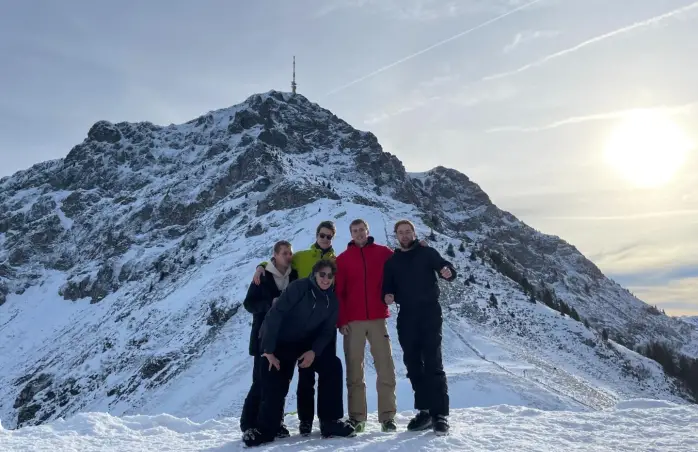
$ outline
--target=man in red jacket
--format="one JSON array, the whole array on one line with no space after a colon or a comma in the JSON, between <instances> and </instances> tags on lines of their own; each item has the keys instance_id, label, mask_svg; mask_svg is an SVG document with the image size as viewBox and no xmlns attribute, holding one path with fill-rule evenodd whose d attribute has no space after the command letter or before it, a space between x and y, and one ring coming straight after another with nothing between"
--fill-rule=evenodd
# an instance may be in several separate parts
<instances>
[{"instance_id":1,"label":"man in red jacket","mask_svg":"<svg viewBox=\"0 0 698 452\"><path fill-rule=\"evenodd\" d=\"M369 234L368 224L362 219L351 221L350 228L352 239L345 251L336 258L337 270L335 282L335 292L339 301L339 315L337 324L343 337L347 378L349 421L354 427L357 433L364 431L367 414L366 389L364 375L364 353L366 340L368 340L377 375L378 409L382 432L396 432L396 425L394 419L396 411L396 379L391 344L387 328L388 307L382 297L383 264L392 256L393 250L386 246L377 244Z\"/></svg>"}]
</instances>

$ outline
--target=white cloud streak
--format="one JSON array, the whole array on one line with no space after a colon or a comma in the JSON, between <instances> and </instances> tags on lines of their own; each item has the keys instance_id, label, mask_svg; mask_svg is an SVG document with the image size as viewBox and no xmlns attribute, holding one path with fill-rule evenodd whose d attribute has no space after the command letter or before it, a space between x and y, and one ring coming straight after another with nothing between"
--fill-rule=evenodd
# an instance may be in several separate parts
<instances>
[{"instance_id":1,"label":"white cloud streak","mask_svg":"<svg viewBox=\"0 0 698 452\"><path fill-rule=\"evenodd\" d=\"M560 35L560 31L550 30L539 30L535 31L530 31L520 32L515 35L511 43L507 44L503 49L503 53L510 53L523 44L530 41L543 38L551 38Z\"/></svg>"},{"instance_id":2,"label":"white cloud streak","mask_svg":"<svg viewBox=\"0 0 698 452\"><path fill-rule=\"evenodd\" d=\"M538 132L557 128L569 125L573 125L593 121L608 120L620 118L624 117L639 110L651 110L670 115L689 114L698 108L698 102L693 102L682 105L674 106L666 106L630 109L580 116L576 116L570 117L541 126L525 127L527 126L501 126L495 127L485 130L485 133L518 132L525 133Z\"/></svg>"},{"instance_id":3,"label":"white cloud streak","mask_svg":"<svg viewBox=\"0 0 698 452\"><path fill-rule=\"evenodd\" d=\"M552 216L544 217L544 219L549 220L580 221L622 221L655 218L693 216L698 216L698 209L685 209L681 210L677 210L653 212L647 212L636 214L605 216Z\"/></svg>"},{"instance_id":4,"label":"white cloud streak","mask_svg":"<svg viewBox=\"0 0 698 452\"><path fill-rule=\"evenodd\" d=\"M332 90L326 94L328 96L334 94L361 82L401 64L423 54L450 42L490 25L515 13L542 1L540 0L533 0L485 22L436 43L426 48L398 60L388 65L382 67L372 72Z\"/></svg>"},{"instance_id":5,"label":"white cloud streak","mask_svg":"<svg viewBox=\"0 0 698 452\"><path fill-rule=\"evenodd\" d=\"M595 37L587 40L575 46L546 56L534 62L522 66L517 69L487 76L480 80L486 81L504 78L524 72L532 68L540 66L550 61L570 54L589 46L615 36L627 33L636 29L646 27L686 13L694 9L698 8L698 1L688 5L649 19L642 21L633 24Z\"/></svg>"}]
</instances>

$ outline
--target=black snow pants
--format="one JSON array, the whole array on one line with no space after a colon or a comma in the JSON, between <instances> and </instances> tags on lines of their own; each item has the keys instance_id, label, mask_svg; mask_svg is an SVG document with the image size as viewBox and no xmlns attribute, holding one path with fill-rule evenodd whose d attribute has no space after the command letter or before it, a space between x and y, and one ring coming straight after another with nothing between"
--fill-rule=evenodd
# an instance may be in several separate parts
<instances>
[{"instance_id":1,"label":"black snow pants","mask_svg":"<svg viewBox=\"0 0 698 452\"><path fill-rule=\"evenodd\" d=\"M268 362L266 359L260 356L254 356L252 384L245 399L240 420L240 428L243 432L251 428L256 428L261 402L261 369L263 364ZM282 411L278 424L280 426L283 419L283 413Z\"/></svg>"},{"instance_id":2,"label":"black snow pants","mask_svg":"<svg viewBox=\"0 0 698 452\"><path fill-rule=\"evenodd\" d=\"M315 386L316 380L315 375L315 371L309 368L298 368L299 376L296 394L297 400L297 414L299 421L312 423L315 415ZM336 351L337 333L335 330L335 334L326 348L326 352L336 357Z\"/></svg>"},{"instance_id":3,"label":"black snow pants","mask_svg":"<svg viewBox=\"0 0 698 452\"><path fill-rule=\"evenodd\" d=\"M432 416L440 415L449 416L449 400L447 380L443 367L441 346L442 342L442 313L440 305L436 300L414 308L410 306L408 309L401 308L398 314L397 323L398 340L403 351L403 359L414 394L414 408L418 410L428 410Z\"/></svg>"},{"instance_id":4,"label":"black snow pants","mask_svg":"<svg viewBox=\"0 0 698 452\"><path fill-rule=\"evenodd\" d=\"M310 344L279 343L274 354L280 360L280 369L270 368L268 361L265 357L261 357L261 402L257 422L257 427L263 435L274 435L278 429L279 417L283 415L284 404L295 369L298 365L298 357L310 349ZM318 387L317 414L321 422L341 419L344 415L343 392L343 372L341 360L334 354L328 345L323 353L315 357L313 364L309 368L300 370L318 374Z\"/></svg>"}]
</instances>

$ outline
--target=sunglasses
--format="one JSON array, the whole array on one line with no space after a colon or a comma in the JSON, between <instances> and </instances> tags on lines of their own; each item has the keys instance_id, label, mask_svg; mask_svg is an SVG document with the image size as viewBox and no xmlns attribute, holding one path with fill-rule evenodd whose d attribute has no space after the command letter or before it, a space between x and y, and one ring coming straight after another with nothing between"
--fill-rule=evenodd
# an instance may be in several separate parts
<instances>
[{"instance_id":1,"label":"sunglasses","mask_svg":"<svg viewBox=\"0 0 698 452\"><path fill-rule=\"evenodd\" d=\"M329 272L320 271L316 273L322 278L333 279L333 273Z\"/></svg>"},{"instance_id":2,"label":"sunglasses","mask_svg":"<svg viewBox=\"0 0 698 452\"><path fill-rule=\"evenodd\" d=\"M320 233L319 236L319 238L324 239L332 240L333 236L334 235L329 235L324 233Z\"/></svg>"}]
</instances>

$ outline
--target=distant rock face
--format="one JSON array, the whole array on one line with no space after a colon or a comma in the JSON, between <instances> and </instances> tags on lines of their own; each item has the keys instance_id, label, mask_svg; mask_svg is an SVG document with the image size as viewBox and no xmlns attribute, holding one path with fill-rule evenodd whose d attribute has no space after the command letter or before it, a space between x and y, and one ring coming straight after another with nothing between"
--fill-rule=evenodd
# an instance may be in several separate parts
<instances>
[{"instance_id":1,"label":"distant rock face","mask_svg":"<svg viewBox=\"0 0 698 452\"><path fill-rule=\"evenodd\" d=\"M120 141L122 137L121 133L117 127L107 121L98 121L92 126L88 132L88 139L99 142L116 143Z\"/></svg>"},{"instance_id":2,"label":"distant rock face","mask_svg":"<svg viewBox=\"0 0 698 452\"><path fill-rule=\"evenodd\" d=\"M5 389L14 399L13 418L18 426L36 424L73 412L106 393L116 405L134 394L166 384L187 366L229 321L234 321L241 300L231 297L207 301L194 321L211 328L184 341L174 325L161 339L150 331L170 328L171 317L154 326L164 295L207 263L232 236L267 252L276 226L290 222L294 212L312 203L354 203L387 214L409 207L442 238L472 244L475 259L491 259L495 251L508 278L520 285L525 277L536 297L548 291L577 310L597 328L603 327L632 344L658 336L682 344L692 327L660 316L645 317L644 304L604 277L597 267L564 240L539 233L496 207L478 185L459 172L441 166L420 174L407 173L397 156L384 152L374 134L357 130L341 119L301 95L273 92L253 95L239 105L202 115L184 124L161 127L148 122L136 123L98 121L89 129L86 139L72 148L65 159L41 163L0 181L0 320L14 297L58 279L55 301L105 312L105 321L90 327L98 342L79 344L80 352L67 358L56 351L37 356L36 361L9 371L23 376ZM234 274L247 260L266 259L267 255L241 256L232 251L225 271ZM69 369L89 369L81 376L55 374L51 369L61 362ZM182 340L186 345L171 353L159 354L159 348ZM144 321L133 313L154 306ZM67 329L59 334L88 334ZM111 383L110 375L120 375L119 383ZM487 316L473 309L478 318Z\"/></svg>"}]
</instances>

